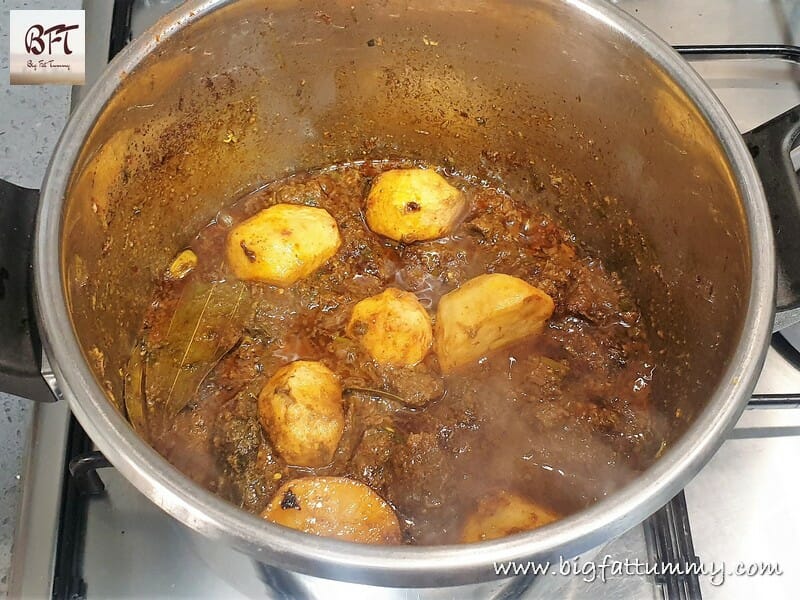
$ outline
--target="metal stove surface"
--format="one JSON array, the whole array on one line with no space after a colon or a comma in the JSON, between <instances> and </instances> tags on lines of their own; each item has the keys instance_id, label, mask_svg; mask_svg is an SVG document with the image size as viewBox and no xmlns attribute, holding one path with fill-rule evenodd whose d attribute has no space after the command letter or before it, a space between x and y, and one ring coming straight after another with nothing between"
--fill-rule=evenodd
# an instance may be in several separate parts
<instances>
[{"instance_id":1,"label":"metal stove surface","mask_svg":"<svg viewBox=\"0 0 800 600\"><path fill-rule=\"evenodd\" d=\"M796 505L800 484L790 460L800 454L800 400L793 408L748 410L716 456L685 490L696 555L705 565L731 570L738 561L779 562L784 575L771 577L725 577L700 576L700 587L704 598L796 597L800 584L800 555L796 552L800 523ZM266 572L243 556L197 536L156 508L113 470L101 472L108 493L89 502L85 516L85 535L75 542L73 561L80 569L84 583L73 591L89 598L130 597L223 597L227 598L304 596L345 597L368 593L370 597L419 597L415 590L386 590L312 579L297 581ZM64 508L61 494L69 414L64 402L37 407L36 422L10 584L11 597L47 597L53 591L59 521L57 516ZM633 14L672 44L797 43L800 36L800 3L780 0L619 0L616 4ZM800 72L796 66L774 61L697 62L696 67L724 103L743 132L800 103ZM472 597L515 597L612 598L664 598L667 592L650 576L611 577L605 582L580 576L539 578L532 587L521 584L511 588L506 580L468 591ZM87 79L100 72L107 56L113 4L104 0L85 0L89 37ZM777 351L771 349L755 394L785 396L800 393L800 371ZM640 526L583 558L647 559L651 556L644 528ZM129 27L135 36L179 2L175 0L134 0ZM440 590L440 597L467 597L468 589ZM73 103L87 90L87 86L75 89ZM800 328L786 337L800 337ZM265 579L273 585L268 592Z\"/></svg>"}]
</instances>

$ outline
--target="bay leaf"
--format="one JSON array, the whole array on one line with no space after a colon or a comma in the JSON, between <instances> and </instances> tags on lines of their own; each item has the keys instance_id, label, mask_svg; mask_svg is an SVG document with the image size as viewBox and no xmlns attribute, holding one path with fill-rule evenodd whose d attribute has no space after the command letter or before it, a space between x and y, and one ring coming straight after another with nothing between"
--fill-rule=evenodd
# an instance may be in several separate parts
<instances>
[{"instance_id":1,"label":"bay leaf","mask_svg":"<svg viewBox=\"0 0 800 600\"><path fill-rule=\"evenodd\" d=\"M147 412L158 416L159 433L163 434L177 415L191 400L203 380L216 364L239 340L249 306L249 296L247 287L242 281L226 281L208 282L192 279L186 283L165 331L151 331L145 343L144 387Z\"/></svg>"},{"instance_id":2,"label":"bay leaf","mask_svg":"<svg viewBox=\"0 0 800 600\"><path fill-rule=\"evenodd\" d=\"M144 374L143 355L144 349L138 341L133 350L127 365L123 391L125 412L134 430L145 439L149 441L147 424L144 391Z\"/></svg>"}]
</instances>

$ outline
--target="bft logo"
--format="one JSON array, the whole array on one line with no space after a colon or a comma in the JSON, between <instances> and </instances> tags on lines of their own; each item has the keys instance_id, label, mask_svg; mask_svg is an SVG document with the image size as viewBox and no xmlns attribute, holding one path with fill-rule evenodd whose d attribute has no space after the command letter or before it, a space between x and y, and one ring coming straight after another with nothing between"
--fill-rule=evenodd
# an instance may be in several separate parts
<instances>
[{"instance_id":1,"label":"bft logo","mask_svg":"<svg viewBox=\"0 0 800 600\"><path fill-rule=\"evenodd\" d=\"M10 84L40 84L44 83L83 84L85 80L85 25L84 10L12 10L10 18Z\"/></svg>"},{"instance_id":2,"label":"bft logo","mask_svg":"<svg viewBox=\"0 0 800 600\"><path fill-rule=\"evenodd\" d=\"M69 40L68 36L70 31L79 29L79 25L73 25L59 24L45 30L43 26L39 24L35 24L30 27L27 32L25 38L25 43L26 49L29 54L40 55L47 49L47 55L53 55L53 44L61 44L61 48L64 55L69 55L73 53L69 46Z\"/></svg>"}]
</instances>

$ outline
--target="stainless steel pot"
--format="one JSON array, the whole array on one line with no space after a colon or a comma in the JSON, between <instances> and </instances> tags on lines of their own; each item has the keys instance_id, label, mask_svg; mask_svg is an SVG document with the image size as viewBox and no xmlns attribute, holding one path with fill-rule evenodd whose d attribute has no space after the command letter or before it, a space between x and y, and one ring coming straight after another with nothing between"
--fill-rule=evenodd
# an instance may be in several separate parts
<instances>
[{"instance_id":1,"label":"stainless steel pot","mask_svg":"<svg viewBox=\"0 0 800 600\"><path fill-rule=\"evenodd\" d=\"M774 320L776 256L765 192L745 143L724 109L693 70L667 45L633 19L602 0L485 0L336 2L280 0L275 2L207 0L187 2L122 51L76 110L59 143L41 192L33 262L39 329L59 387L81 424L117 469L156 504L193 529L271 565L328 578L392 586L447 586L495 579L493 562L574 556L629 529L669 500L710 458L742 411L760 371ZM226 203L257 184L289 172L341 161L386 156L416 157L502 182L507 189L555 214L622 276L638 297L661 360L652 390L669 432L662 457L631 484L588 509L536 531L473 545L426 547L371 547L309 536L262 521L193 484L136 436L123 415L124 366L162 266ZM789 265L783 272L783 308L796 308ZM788 161L786 149L779 143L773 147Z\"/></svg>"}]
</instances>

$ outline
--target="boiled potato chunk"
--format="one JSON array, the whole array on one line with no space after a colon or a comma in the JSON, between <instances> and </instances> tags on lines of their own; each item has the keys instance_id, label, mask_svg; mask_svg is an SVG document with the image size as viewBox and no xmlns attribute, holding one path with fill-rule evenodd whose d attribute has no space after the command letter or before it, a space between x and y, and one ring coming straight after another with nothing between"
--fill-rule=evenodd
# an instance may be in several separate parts
<instances>
[{"instance_id":1,"label":"boiled potato chunk","mask_svg":"<svg viewBox=\"0 0 800 600\"><path fill-rule=\"evenodd\" d=\"M446 235L454 226L465 211L466 203L462 192L448 183L445 179L434 171L421 169L398 169L384 172L375 179L368 195L366 206L366 218L368 226L374 232L397 241L410 242L435 239Z\"/></svg>"},{"instance_id":2,"label":"boiled potato chunk","mask_svg":"<svg viewBox=\"0 0 800 600\"><path fill-rule=\"evenodd\" d=\"M554 311L554 302L549 295L519 278L503 274L485 274L471 279L459 288L443 296L438 305L434 338L434 348L443 372L447 373L465 364L470 363L494 350L540 332Z\"/></svg>"},{"instance_id":3,"label":"boiled potato chunk","mask_svg":"<svg viewBox=\"0 0 800 600\"><path fill-rule=\"evenodd\" d=\"M291 465L309 467L319 467L329 464L332 460L344 430L344 415L342 401L342 391L336 375L322 363L311 361L295 361L281 368L273 375L259 394L258 409L260 422L278 453Z\"/></svg>"},{"instance_id":4,"label":"boiled potato chunk","mask_svg":"<svg viewBox=\"0 0 800 600\"><path fill-rule=\"evenodd\" d=\"M277 286L286 287L309 275L320 267L336 253L341 243L341 239L336 221L325 209L293 204L277 204L261 211L238 225L231 230L226 241L226 255L229 264L238 279L263 282Z\"/></svg>"},{"instance_id":5,"label":"boiled potato chunk","mask_svg":"<svg viewBox=\"0 0 800 600\"><path fill-rule=\"evenodd\" d=\"M261 515L265 519L287 527L320 536L371 544L397 544L402 540L399 522L392 508L367 485L344 477L308 477L287 482L277 492Z\"/></svg>"},{"instance_id":6,"label":"boiled potato chunk","mask_svg":"<svg viewBox=\"0 0 800 600\"><path fill-rule=\"evenodd\" d=\"M467 519L462 530L461 541L469 543L495 539L540 527L559 519L560 515L548 509L510 492L502 491L490 495L480 500L476 509Z\"/></svg>"},{"instance_id":7,"label":"boiled potato chunk","mask_svg":"<svg viewBox=\"0 0 800 600\"><path fill-rule=\"evenodd\" d=\"M432 326L430 316L414 294L394 288L388 288L382 293L365 299L356 304L346 330L349 337L359 341L372 358L380 363L396 366L412 366L420 362L428 352L432 342Z\"/></svg>"}]
</instances>

